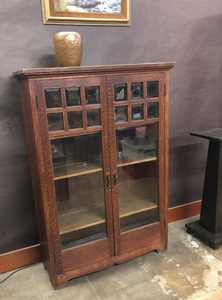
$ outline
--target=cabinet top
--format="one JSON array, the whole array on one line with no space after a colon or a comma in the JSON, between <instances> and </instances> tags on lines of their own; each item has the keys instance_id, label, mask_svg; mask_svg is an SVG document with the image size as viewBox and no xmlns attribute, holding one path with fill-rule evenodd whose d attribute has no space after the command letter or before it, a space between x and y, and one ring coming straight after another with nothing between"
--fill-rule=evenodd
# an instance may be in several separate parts
<instances>
[{"instance_id":1,"label":"cabinet top","mask_svg":"<svg viewBox=\"0 0 222 300\"><path fill-rule=\"evenodd\" d=\"M175 66L175 62L160 62L156 63L151 63L129 64L107 65L100 65L73 67L62 67L40 68L28 68L17 71L12 74L18 79L31 78L39 77L37 78L50 77L56 77L76 75L105 74L109 74L118 73L118 74L130 72L140 72L163 71L167 71Z\"/></svg>"}]
</instances>

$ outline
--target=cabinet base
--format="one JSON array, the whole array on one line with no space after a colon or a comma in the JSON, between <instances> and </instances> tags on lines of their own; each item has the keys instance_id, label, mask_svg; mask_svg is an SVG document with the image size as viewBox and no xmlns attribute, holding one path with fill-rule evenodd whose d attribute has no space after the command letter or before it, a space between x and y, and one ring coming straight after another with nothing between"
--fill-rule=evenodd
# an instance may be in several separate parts
<instances>
[{"instance_id":1,"label":"cabinet base","mask_svg":"<svg viewBox=\"0 0 222 300\"><path fill-rule=\"evenodd\" d=\"M219 248L222 243L222 233L216 234L214 234L206 229L199 225L199 221L195 221L185 225L187 229L187 233L191 233L190 234L194 233L204 242L213 249L215 250L219 249Z\"/></svg>"}]
</instances>

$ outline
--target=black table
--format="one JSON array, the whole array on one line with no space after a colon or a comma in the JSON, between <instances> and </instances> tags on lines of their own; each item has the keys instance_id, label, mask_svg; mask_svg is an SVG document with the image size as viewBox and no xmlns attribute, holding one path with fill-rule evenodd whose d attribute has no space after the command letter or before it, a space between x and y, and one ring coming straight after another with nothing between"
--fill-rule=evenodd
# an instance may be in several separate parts
<instances>
[{"instance_id":1,"label":"black table","mask_svg":"<svg viewBox=\"0 0 222 300\"><path fill-rule=\"evenodd\" d=\"M192 132L190 133L191 135L204 138L209 140L209 145L205 176L203 191L202 202L200 217L199 221L192 222L185 225L188 233L194 233L212 248L217 250L222 242L222 128L216 128L211 130Z\"/></svg>"}]
</instances>

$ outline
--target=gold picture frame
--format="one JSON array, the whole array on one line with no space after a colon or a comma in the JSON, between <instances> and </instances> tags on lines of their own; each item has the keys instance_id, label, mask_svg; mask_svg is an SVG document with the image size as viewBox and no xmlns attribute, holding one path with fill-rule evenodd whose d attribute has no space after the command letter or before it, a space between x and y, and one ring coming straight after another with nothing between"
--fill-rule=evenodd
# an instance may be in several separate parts
<instances>
[{"instance_id":1,"label":"gold picture frame","mask_svg":"<svg viewBox=\"0 0 222 300\"><path fill-rule=\"evenodd\" d=\"M43 24L53 24L76 25L83 25L124 26L130 26L130 0L41 0L42 2Z\"/></svg>"}]
</instances>

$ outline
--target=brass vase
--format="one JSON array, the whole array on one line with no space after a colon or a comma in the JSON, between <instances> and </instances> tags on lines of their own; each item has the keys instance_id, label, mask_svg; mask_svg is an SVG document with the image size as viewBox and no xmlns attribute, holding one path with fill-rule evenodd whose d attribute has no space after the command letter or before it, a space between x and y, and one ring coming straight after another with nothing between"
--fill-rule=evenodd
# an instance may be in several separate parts
<instances>
[{"instance_id":1,"label":"brass vase","mask_svg":"<svg viewBox=\"0 0 222 300\"><path fill-rule=\"evenodd\" d=\"M75 66L79 66L81 65L82 57L82 40L80 34L76 32L59 32L54 35L54 45L57 62L59 66L64 67Z\"/></svg>"}]
</instances>

